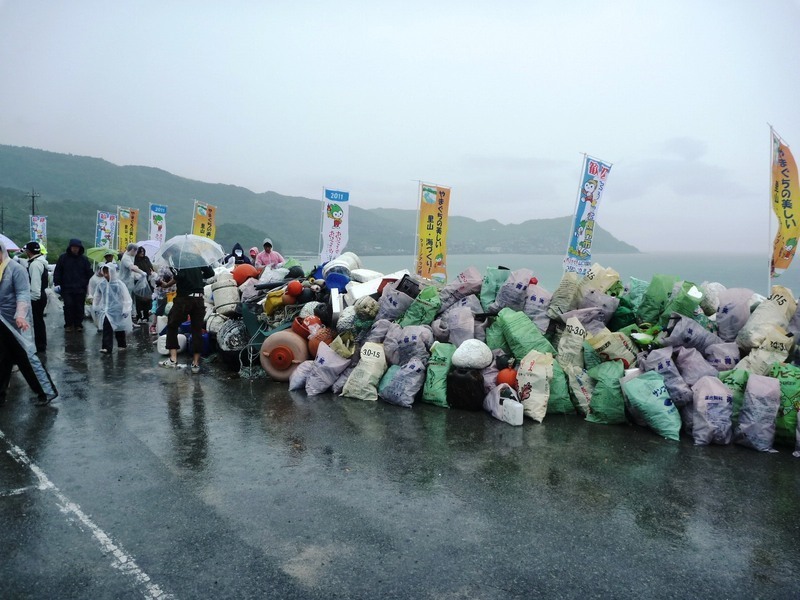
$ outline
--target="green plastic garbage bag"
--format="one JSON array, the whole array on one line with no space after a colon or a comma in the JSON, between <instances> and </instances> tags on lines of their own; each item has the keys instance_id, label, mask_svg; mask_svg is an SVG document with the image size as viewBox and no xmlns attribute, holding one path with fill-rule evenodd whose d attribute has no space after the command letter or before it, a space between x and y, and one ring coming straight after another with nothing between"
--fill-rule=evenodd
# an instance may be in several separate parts
<instances>
[{"instance_id":1,"label":"green plastic garbage bag","mask_svg":"<svg viewBox=\"0 0 800 600\"><path fill-rule=\"evenodd\" d=\"M769 375L776 378L780 381L781 397L776 423L775 440L775 445L793 446L796 441L796 430L798 419L798 410L800 410L800 367L790 364L774 364Z\"/></svg>"},{"instance_id":2,"label":"green plastic garbage bag","mask_svg":"<svg viewBox=\"0 0 800 600\"><path fill-rule=\"evenodd\" d=\"M499 312L496 322L501 323L502 331L511 353L517 361L521 361L530 351L534 349L542 353L549 353L555 355L556 351L552 345L544 336L535 324L522 311L514 311L508 308L504 308Z\"/></svg>"},{"instance_id":3,"label":"green plastic garbage bag","mask_svg":"<svg viewBox=\"0 0 800 600\"><path fill-rule=\"evenodd\" d=\"M491 350L500 349L506 354L512 354L504 336L502 324L495 318L494 321L486 328L485 333L486 338L485 342Z\"/></svg>"},{"instance_id":4,"label":"green plastic garbage bag","mask_svg":"<svg viewBox=\"0 0 800 600\"><path fill-rule=\"evenodd\" d=\"M720 372L718 376L721 381L726 385L733 395L733 404L731 421L734 426L738 421L738 416L743 404L744 395L747 383L750 373L746 370L737 368L732 370Z\"/></svg>"},{"instance_id":5,"label":"green plastic garbage bag","mask_svg":"<svg viewBox=\"0 0 800 600\"><path fill-rule=\"evenodd\" d=\"M629 279L628 293L624 296L628 299L635 310L639 307L649 286L650 282L633 277Z\"/></svg>"},{"instance_id":6,"label":"green plastic garbage bag","mask_svg":"<svg viewBox=\"0 0 800 600\"><path fill-rule=\"evenodd\" d=\"M428 361L427 371L422 394L422 401L428 403L441 407L448 408L447 397L447 377L451 366L452 356L456 349L455 345L447 343L435 342L431 348L431 355Z\"/></svg>"},{"instance_id":7,"label":"green plastic garbage bag","mask_svg":"<svg viewBox=\"0 0 800 600\"><path fill-rule=\"evenodd\" d=\"M678 441L681 424L680 414L670 399L663 377L655 371L649 371L622 384L626 395L632 407L656 433L670 440Z\"/></svg>"},{"instance_id":8,"label":"green plastic garbage bag","mask_svg":"<svg viewBox=\"0 0 800 600\"><path fill-rule=\"evenodd\" d=\"M397 322L401 327L412 325L428 325L432 323L441 305L438 288L434 286L428 286L421 291L403 315Z\"/></svg>"},{"instance_id":9,"label":"green plastic garbage bag","mask_svg":"<svg viewBox=\"0 0 800 600\"><path fill-rule=\"evenodd\" d=\"M637 310L637 319L639 323L657 323L667 304L673 287L677 279L677 276L658 274L654 275L647 289Z\"/></svg>"},{"instance_id":10,"label":"green plastic garbage bag","mask_svg":"<svg viewBox=\"0 0 800 600\"><path fill-rule=\"evenodd\" d=\"M632 325L636 323L636 316L633 304L628 297L622 296L617 308L608 324L608 328L612 331L618 331L623 328Z\"/></svg>"},{"instance_id":11,"label":"green plastic garbage bag","mask_svg":"<svg viewBox=\"0 0 800 600\"><path fill-rule=\"evenodd\" d=\"M658 323L662 328L666 326L672 313L675 312L691 318L695 318L695 312L700 305L703 295L695 284L684 280L678 293L668 301L662 313ZM707 318L704 318L707 323Z\"/></svg>"},{"instance_id":12,"label":"green plastic garbage bag","mask_svg":"<svg viewBox=\"0 0 800 600\"><path fill-rule=\"evenodd\" d=\"M584 368L588 370L597 365L603 362L602 358L597 352L588 342L584 341L583 348Z\"/></svg>"},{"instance_id":13,"label":"green plastic garbage bag","mask_svg":"<svg viewBox=\"0 0 800 600\"><path fill-rule=\"evenodd\" d=\"M398 365L391 365L387 370L381 378L378 387L378 395L380 395L389 385L400 370L402 368Z\"/></svg>"},{"instance_id":14,"label":"green plastic garbage bag","mask_svg":"<svg viewBox=\"0 0 800 600\"><path fill-rule=\"evenodd\" d=\"M624 367L621 362L616 360L603 362L588 371L590 377L595 380L595 384L586 420L593 423L612 425L626 423L624 403L620 381L624 373Z\"/></svg>"},{"instance_id":15,"label":"green plastic garbage bag","mask_svg":"<svg viewBox=\"0 0 800 600\"><path fill-rule=\"evenodd\" d=\"M489 306L495 301L498 292L510 275L511 271L507 269L495 268L490 267L486 269L479 296L483 310L487 311Z\"/></svg>"},{"instance_id":16,"label":"green plastic garbage bag","mask_svg":"<svg viewBox=\"0 0 800 600\"><path fill-rule=\"evenodd\" d=\"M570 396L568 383L566 374L556 358L553 362L553 377L550 383L550 388L546 414L572 414L576 412L576 408Z\"/></svg>"}]
</instances>

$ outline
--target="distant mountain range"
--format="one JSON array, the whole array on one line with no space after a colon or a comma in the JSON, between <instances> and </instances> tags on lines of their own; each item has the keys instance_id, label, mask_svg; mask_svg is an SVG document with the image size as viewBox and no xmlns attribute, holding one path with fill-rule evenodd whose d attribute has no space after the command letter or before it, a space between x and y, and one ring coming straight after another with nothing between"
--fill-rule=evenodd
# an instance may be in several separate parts
<instances>
[{"instance_id":1,"label":"distant mountain range","mask_svg":"<svg viewBox=\"0 0 800 600\"><path fill-rule=\"evenodd\" d=\"M48 239L50 248L61 250L72 236L81 238L87 247L93 245L97 210L114 211L117 206L140 208L145 215L150 202L168 205L167 235L189 232L194 199L218 206L216 240L227 250L237 241L244 247L260 246L263 237L270 237L281 254L295 256L312 256L318 253L321 206L320 200L282 195L274 192L256 193L239 186L207 183L176 176L158 168L139 166L118 166L101 159L0 144L0 212L4 232L20 244L28 239L28 218L31 208L31 191L35 189L36 213L48 216ZM450 216L447 243L450 254L564 254L571 217L527 220L523 223L505 225L495 220L479 221L466 217ZM415 252L416 210L359 208L357 198L350 208L350 234L347 249L361 255L409 255ZM604 253L639 253L637 248L617 239L601 228L595 228L594 251ZM139 226L139 238L146 238L145 222Z\"/></svg>"}]
</instances>

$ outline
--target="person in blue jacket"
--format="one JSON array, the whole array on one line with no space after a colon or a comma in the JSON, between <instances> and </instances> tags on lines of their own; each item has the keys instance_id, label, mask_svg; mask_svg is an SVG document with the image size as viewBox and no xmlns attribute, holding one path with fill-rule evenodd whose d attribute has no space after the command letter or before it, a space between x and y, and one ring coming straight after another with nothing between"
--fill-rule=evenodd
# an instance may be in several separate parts
<instances>
[{"instance_id":1,"label":"person in blue jacket","mask_svg":"<svg viewBox=\"0 0 800 600\"><path fill-rule=\"evenodd\" d=\"M75 238L70 240L67 251L60 256L55 267L53 280L57 292L63 298L65 331L70 332L83 330L84 308L89 280L94 276L90 261L85 255L85 248L80 240Z\"/></svg>"}]
</instances>

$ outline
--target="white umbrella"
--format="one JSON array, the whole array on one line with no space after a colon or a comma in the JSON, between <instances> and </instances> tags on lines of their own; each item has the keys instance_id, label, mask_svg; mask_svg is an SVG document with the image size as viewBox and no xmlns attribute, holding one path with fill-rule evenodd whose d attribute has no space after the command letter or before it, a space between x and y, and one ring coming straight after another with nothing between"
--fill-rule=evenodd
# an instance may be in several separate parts
<instances>
[{"instance_id":1,"label":"white umbrella","mask_svg":"<svg viewBox=\"0 0 800 600\"><path fill-rule=\"evenodd\" d=\"M154 258L160 247L162 242L158 240L144 240L136 242L137 246L145 248L146 256L150 258Z\"/></svg>"},{"instance_id":2,"label":"white umbrella","mask_svg":"<svg viewBox=\"0 0 800 600\"><path fill-rule=\"evenodd\" d=\"M0 233L0 240L7 250L12 251L19 251L20 249L11 239L4 235Z\"/></svg>"},{"instance_id":3,"label":"white umbrella","mask_svg":"<svg viewBox=\"0 0 800 600\"><path fill-rule=\"evenodd\" d=\"M209 266L224 259L225 253L221 246L210 238L189 234L184 234L169 239L162 244L155 256L155 262L161 263L177 269L183 269L195 267Z\"/></svg>"}]
</instances>

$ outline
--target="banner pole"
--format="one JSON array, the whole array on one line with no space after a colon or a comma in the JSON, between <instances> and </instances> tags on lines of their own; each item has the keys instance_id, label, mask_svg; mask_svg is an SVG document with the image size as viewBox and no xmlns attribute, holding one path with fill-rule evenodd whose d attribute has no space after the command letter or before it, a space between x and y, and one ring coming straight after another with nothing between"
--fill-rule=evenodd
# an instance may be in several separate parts
<instances>
[{"instance_id":1,"label":"banner pole","mask_svg":"<svg viewBox=\"0 0 800 600\"><path fill-rule=\"evenodd\" d=\"M768 251L767 255L769 259L767 272L768 276L767 297L769 297L772 285L772 273L774 246L772 242L771 228L772 210L771 202L772 172L772 165L774 158L774 140L775 136L773 127L768 122L770 135L769 168L768 167L769 174L768 197L767 208L768 206L768 224L767 228L768 240Z\"/></svg>"},{"instance_id":2,"label":"banner pole","mask_svg":"<svg viewBox=\"0 0 800 600\"><path fill-rule=\"evenodd\" d=\"M194 234L195 228L195 221L197 213L197 206L198 202L195 198L193 201L193 211L191 225L190 231L193 235Z\"/></svg>"},{"instance_id":3,"label":"banner pole","mask_svg":"<svg viewBox=\"0 0 800 600\"><path fill-rule=\"evenodd\" d=\"M569 256L569 249L571 241L575 217L577 213L580 202L583 176L586 167L587 153L578 153L583 156L580 172L578 189L572 213L568 218L568 225L567 248L565 252L565 258ZM562 260L562 265L566 273L566 265L564 265Z\"/></svg>"},{"instance_id":4,"label":"banner pole","mask_svg":"<svg viewBox=\"0 0 800 600\"><path fill-rule=\"evenodd\" d=\"M421 211L421 202L422 197L421 193L422 189L422 180L416 180L418 184L417 197L417 211L415 221L415 242L413 256L414 263L413 268L413 272L417 275L417 262L419 258L419 222Z\"/></svg>"},{"instance_id":5,"label":"banner pole","mask_svg":"<svg viewBox=\"0 0 800 600\"><path fill-rule=\"evenodd\" d=\"M323 232L325 213L325 208L326 203L325 192L326 188L323 186L322 188L321 209L319 225L319 232L318 255L318 260L321 264L322 260L323 240Z\"/></svg>"}]
</instances>

